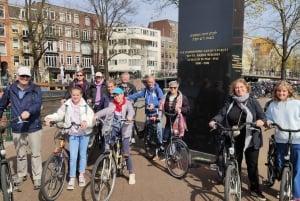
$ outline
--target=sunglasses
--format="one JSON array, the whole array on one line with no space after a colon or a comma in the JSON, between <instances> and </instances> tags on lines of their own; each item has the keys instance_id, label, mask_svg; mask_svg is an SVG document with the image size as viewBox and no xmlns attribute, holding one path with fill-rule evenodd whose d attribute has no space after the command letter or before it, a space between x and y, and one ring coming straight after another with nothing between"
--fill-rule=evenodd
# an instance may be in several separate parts
<instances>
[{"instance_id":1,"label":"sunglasses","mask_svg":"<svg viewBox=\"0 0 300 201\"><path fill-rule=\"evenodd\" d=\"M21 78L30 78L30 76L26 75L20 75Z\"/></svg>"},{"instance_id":2,"label":"sunglasses","mask_svg":"<svg viewBox=\"0 0 300 201\"><path fill-rule=\"evenodd\" d=\"M177 89L177 87L168 87L171 89Z\"/></svg>"},{"instance_id":3,"label":"sunglasses","mask_svg":"<svg viewBox=\"0 0 300 201\"><path fill-rule=\"evenodd\" d=\"M75 76L83 76L83 74L78 74Z\"/></svg>"}]
</instances>

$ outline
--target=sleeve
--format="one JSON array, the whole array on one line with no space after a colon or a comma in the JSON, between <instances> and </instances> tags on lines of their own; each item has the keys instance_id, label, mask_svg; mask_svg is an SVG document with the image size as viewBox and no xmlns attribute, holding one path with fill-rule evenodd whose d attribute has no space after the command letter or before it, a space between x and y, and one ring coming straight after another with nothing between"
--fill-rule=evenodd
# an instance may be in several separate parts
<instances>
[{"instance_id":1,"label":"sleeve","mask_svg":"<svg viewBox=\"0 0 300 201\"><path fill-rule=\"evenodd\" d=\"M182 104L181 113L184 115L182 116L186 116L190 111L190 107L188 99L185 95L182 95L183 99L182 97Z\"/></svg>"},{"instance_id":2,"label":"sleeve","mask_svg":"<svg viewBox=\"0 0 300 201\"><path fill-rule=\"evenodd\" d=\"M9 88L11 87L6 87L3 93L1 98L0 99L0 118L2 118L3 113L9 103Z\"/></svg>"},{"instance_id":3,"label":"sleeve","mask_svg":"<svg viewBox=\"0 0 300 201\"><path fill-rule=\"evenodd\" d=\"M41 88L37 86L34 86L35 89L31 92L27 94L32 97L29 98L32 99L31 104L29 108L26 108L31 115L35 115L37 114L39 115L41 110L42 104L42 95Z\"/></svg>"},{"instance_id":4,"label":"sleeve","mask_svg":"<svg viewBox=\"0 0 300 201\"><path fill-rule=\"evenodd\" d=\"M127 99L131 100L135 100L139 98L142 98L144 96L146 88L145 90L145 88L140 91L136 93L132 94L128 96L127 95Z\"/></svg>"},{"instance_id":5,"label":"sleeve","mask_svg":"<svg viewBox=\"0 0 300 201\"><path fill-rule=\"evenodd\" d=\"M218 114L213 117L212 120L216 122L222 123L226 115L227 111L229 107L229 102L226 102L224 106L219 110Z\"/></svg>"},{"instance_id":6,"label":"sleeve","mask_svg":"<svg viewBox=\"0 0 300 201\"><path fill-rule=\"evenodd\" d=\"M64 119L64 118L66 111L66 105L64 104L56 111L58 112L50 114L44 117L46 118L44 119L48 118L52 119L54 121L63 121Z\"/></svg>"},{"instance_id":7,"label":"sleeve","mask_svg":"<svg viewBox=\"0 0 300 201\"><path fill-rule=\"evenodd\" d=\"M128 111L126 112L128 112L127 116L131 118L133 118L135 115L135 111L132 104L129 102L127 104Z\"/></svg>"},{"instance_id":8,"label":"sleeve","mask_svg":"<svg viewBox=\"0 0 300 201\"><path fill-rule=\"evenodd\" d=\"M162 90L159 86L157 89L158 93L158 100L160 101L163 97L164 95Z\"/></svg>"}]
</instances>

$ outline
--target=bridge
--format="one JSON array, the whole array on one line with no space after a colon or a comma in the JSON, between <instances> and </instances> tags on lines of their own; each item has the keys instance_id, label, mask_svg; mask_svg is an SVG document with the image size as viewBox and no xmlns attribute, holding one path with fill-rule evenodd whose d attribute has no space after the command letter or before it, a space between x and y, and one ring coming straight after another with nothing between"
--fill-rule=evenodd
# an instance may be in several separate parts
<instances>
[{"instance_id":1,"label":"bridge","mask_svg":"<svg viewBox=\"0 0 300 201\"><path fill-rule=\"evenodd\" d=\"M246 80L253 81L258 81L258 79L267 79L280 80L281 78L281 71L267 71L261 70L259 71L243 72L242 75ZM286 73L286 79L288 80L295 81L299 81L300 79L300 72L295 72L291 71Z\"/></svg>"}]
</instances>

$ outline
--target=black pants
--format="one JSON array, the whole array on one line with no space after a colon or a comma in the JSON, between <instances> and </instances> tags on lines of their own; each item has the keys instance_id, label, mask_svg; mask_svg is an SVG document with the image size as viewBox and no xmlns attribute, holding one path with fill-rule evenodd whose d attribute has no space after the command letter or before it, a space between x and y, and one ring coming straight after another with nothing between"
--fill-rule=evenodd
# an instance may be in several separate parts
<instances>
[{"instance_id":1,"label":"black pants","mask_svg":"<svg viewBox=\"0 0 300 201\"><path fill-rule=\"evenodd\" d=\"M253 145L252 147L247 148L245 151L245 158L247 167L248 177L250 185L250 190L253 191L260 191L259 184L258 164L259 150L260 149L254 149ZM236 150L237 162L238 160L239 170L241 174L241 166L243 158L243 152L244 146L245 136L241 135L236 138L235 148Z\"/></svg>"}]
</instances>

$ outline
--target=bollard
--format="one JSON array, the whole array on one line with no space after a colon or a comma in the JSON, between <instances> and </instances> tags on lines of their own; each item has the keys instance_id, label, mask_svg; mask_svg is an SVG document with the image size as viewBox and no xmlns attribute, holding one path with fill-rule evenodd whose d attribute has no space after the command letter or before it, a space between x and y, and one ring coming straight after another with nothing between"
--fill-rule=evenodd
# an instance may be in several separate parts
<instances>
[{"instance_id":1,"label":"bollard","mask_svg":"<svg viewBox=\"0 0 300 201\"><path fill-rule=\"evenodd\" d=\"M6 141L12 141L12 135L11 128L9 125L6 129ZM7 124L11 119L11 106L7 106L6 112L6 116Z\"/></svg>"}]
</instances>

